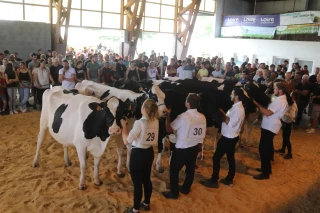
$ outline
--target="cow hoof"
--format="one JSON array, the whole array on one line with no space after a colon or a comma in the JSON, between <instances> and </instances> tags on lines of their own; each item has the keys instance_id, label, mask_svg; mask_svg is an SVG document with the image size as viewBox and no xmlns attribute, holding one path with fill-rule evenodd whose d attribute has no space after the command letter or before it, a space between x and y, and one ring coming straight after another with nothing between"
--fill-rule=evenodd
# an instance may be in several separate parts
<instances>
[{"instance_id":1,"label":"cow hoof","mask_svg":"<svg viewBox=\"0 0 320 213\"><path fill-rule=\"evenodd\" d=\"M122 174L118 174L116 175L120 178L124 178L125 176L125 174L121 173Z\"/></svg>"},{"instance_id":2,"label":"cow hoof","mask_svg":"<svg viewBox=\"0 0 320 213\"><path fill-rule=\"evenodd\" d=\"M72 165L72 162L70 161L64 164L66 165L64 166L68 167Z\"/></svg>"},{"instance_id":3,"label":"cow hoof","mask_svg":"<svg viewBox=\"0 0 320 213\"><path fill-rule=\"evenodd\" d=\"M160 169L155 169L160 173L164 173L164 169L162 168L158 168Z\"/></svg>"},{"instance_id":4,"label":"cow hoof","mask_svg":"<svg viewBox=\"0 0 320 213\"><path fill-rule=\"evenodd\" d=\"M93 183L97 186L100 186L104 183L100 180L99 184Z\"/></svg>"},{"instance_id":5,"label":"cow hoof","mask_svg":"<svg viewBox=\"0 0 320 213\"><path fill-rule=\"evenodd\" d=\"M35 164L34 162L32 166L35 167L33 168L39 167L39 163L37 161Z\"/></svg>"},{"instance_id":6,"label":"cow hoof","mask_svg":"<svg viewBox=\"0 0 320 213\"><path fill-rule=\"evenodd\" d=\"M79 186L78 189L81 190L86 190L88 188L85 186Z\"/></svg>"}]
</instances>

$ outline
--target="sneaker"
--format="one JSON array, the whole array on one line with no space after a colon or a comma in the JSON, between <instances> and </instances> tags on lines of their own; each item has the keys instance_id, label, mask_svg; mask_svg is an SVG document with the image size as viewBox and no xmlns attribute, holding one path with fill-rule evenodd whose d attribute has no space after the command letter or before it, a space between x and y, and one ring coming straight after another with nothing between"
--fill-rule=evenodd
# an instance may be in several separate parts
<instances>
[{"instance_id":1,"label":"sneaker","mask_svg":"<svg viewBox=\"0 0 320 213\"><path fill-rule=\"evenodd\" d=\"M27 109L25 108L23 109L21 109L22 114L23 113L27 112Z\"/></svg>"},{"instance_id":2,"label":"sneaker","mask_svg":"<svg viewBox=\"0 0 320 213\"><path fill-rule=\"evenodd\" d=\"M11 116L13 113L13 111L10 111Z\"/></svg>"},{"instance_id":3,"label":"sneaker","mask_svg":"<svg viewBox=\"0 0 320 213\"><path fill-rule=\"evenodd\" d=\"M315 129L312 128L308 131L307 132L308 134L315 133Z\"/></svg>"},{"instance_id":4,"label":"sneaker","mask_svg":"<svg viewBox=\"0 0 320 213\"><path fill-rule=\"evenodd\" d=\"M148 204L146 204L142 202L141 204L140 202L140 210L142 208L146 211L150 211L150 205Z\"/></svg>"},{"instance_id":5,"label":"sneaker","mask_svg":"<svg viewBox=\"0 0 320 213\"><path fill-rule=\"evenodd\" d=\"M228 186L233 187L233 181L232 181L225 179L221 179L220 182L221 183Z\"/></svg>"},{"instance_id":6,"label":"sneaker","mask_svg":"<svg viewBox=\"0 0 320 213\"><path fill-rule=\"evenodd\" d=\"M20 113L16 110L14 110L12 111L16 114Z\"/></svg>"},{"instance_id":7,"label":"sneaker","mask_svg":"<svg viewBox=\"0 0 320 213\"><path fill-rule=\"evenodd\" d=\"M19 111L22 111L22 107L20 105L18 108Z\"/></svg>"},{"instance_id":8,"label":"sneaker","mask_svg":"<svg viewBox=\"0 0 320 213\"><path fill-rule=\"evenodd\" d=\"M254 179L259 180L269 179L269 175L265 175L261 173L261 174L253 176Z\"/></svg>"},{"instance_id":9,"label":"sneaker","mask_svg":"<svg viewBox=\"0 0 320 213\"><path fill-rule=\"evenodd\" d=\"M292 158L292 154L290 153L291 154L287 154L282 158L287 159L291 159Z\"/></svg>"},{"instance_id":10,"label":"sneaker","mask_svg":"<svg viewBox=\"0 0 320 213\"><path fill-rule=\"evenodd\" d=\"M178 199L178 196L174 195L173 194L171 191L165 191L167 192L162 192L162 195L167 199Z\"/></svg>"}]
</instances>

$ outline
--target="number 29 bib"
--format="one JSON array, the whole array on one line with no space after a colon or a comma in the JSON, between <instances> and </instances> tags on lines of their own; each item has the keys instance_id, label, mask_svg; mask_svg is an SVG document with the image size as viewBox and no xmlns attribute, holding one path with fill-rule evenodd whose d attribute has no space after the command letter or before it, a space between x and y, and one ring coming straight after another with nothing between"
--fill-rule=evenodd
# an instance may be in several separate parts
<instances>
[{"instance_id":1,"label":"number 29 bib","mask_svg":"<svg viewBox=\"0 0 320 213\"><path fill-rule=\"evenodd\" d=\"M192 124L189 126L188 137L190 139L201 139L205 138L206 130L206 124Z\"/></svg>"},{"instance_id":2,"label":"number 29 bib","mask_svg":"<svg viewBox=\"0 0 320 213\"><path fill-rule=\"evenodd\" d=\"M142 139L141 144L146 145L157 145L158 141L158 129L156 128L145 128L143 132L144 134Z\"/></svg>"}]
</instances>

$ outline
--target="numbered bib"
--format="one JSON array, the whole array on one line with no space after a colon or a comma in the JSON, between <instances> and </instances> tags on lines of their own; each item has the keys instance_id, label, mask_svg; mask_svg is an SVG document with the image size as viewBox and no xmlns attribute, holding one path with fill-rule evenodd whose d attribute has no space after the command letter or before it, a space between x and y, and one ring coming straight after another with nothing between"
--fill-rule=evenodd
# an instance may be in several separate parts
<instances>
[{"instance_id":1,"label":"numbered bib","mask_svg":"<svg viewBox=\"0 0 320 213\"><path fill-rule=\"evenodd\" d=\"M205 138L206 130L206 124L193 124L191 125L190 125L189 129L188 138L191 139L201 139Z\"/></svg>"},{"instance_id":2,"label":"numbered bib","mask_svg":"<svg viewBox=\"0 0 320 213\"><path fill-rule=\"evenodd\" d=\"M144 145L157 145L158 141L158 129L156 128L146 128L144 131L144 135L141 143Z\"/></svg>"}]
</instances>

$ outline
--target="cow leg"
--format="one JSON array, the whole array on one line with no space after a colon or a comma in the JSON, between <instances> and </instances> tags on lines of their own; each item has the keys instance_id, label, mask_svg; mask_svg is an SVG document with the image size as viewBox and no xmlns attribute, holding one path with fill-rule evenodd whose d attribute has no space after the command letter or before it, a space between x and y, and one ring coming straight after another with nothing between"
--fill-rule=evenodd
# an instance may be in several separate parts
<instances>
[{"instance_id":1,"label":"cow leg","mask_svg":"<svg viewBox=\"0 0 320 213\"><path fill-rule=\"evenodd\" d=\"M100 186L104 183L100 180L99 175L99 166L101 157L94 157L94 181L95 185Z\"/></svg>"},{"instance_id":2,"label":"cow leg","mask_svg":"<svg viewBox=\"0 0 320 213\"><path fill-rule=\"evenodd\" d=\"M37 148L35 156L33 162L33 167L38 167L39 165L39 155L41 146L43 142L46 130L46 129L45 125L40 125L40 130L38 135L37 144Z\"/></svg>"},{"instance_id":3,"label":"cow leg","mask_svg":"<svg viewBox=\"0 0 320 213\"><path fill-rule=\"evenodd\" d=\"M250 135L253 127L254 120L255 122L256 118L257 120L260 114L257 112L253 113L251 113L249 114L247 119L246 120L246 142L249 146L250 139Z\"/></svg>"},{"instance_id":4,"label":"cow leg","mask_svg":"<svg viewBox=\"0 0 320 213\"><path fill-rule=\"evenodd\" d=\"M244 128L245 124L244 123L247 122L247 118L245 118L243 125L242 123L241 129L239 135L239 147L242 148L243 148L242 140L241 140L243 132L244 132Z\"/></svg>"},{"instance_id":5,"label":"cow leg","mask_svg":"<svg viewBox=\"0 0 320 213\"><path fill-rule=\"evenodd\" d=\"M117 144L118 161L117 168L117 173L118 177L123 178L125 176L124 173L123 174L121 170L122 164L122 160L123 148L123 144L122 140L117 140L116 144ZM111 137L115 139L117 138L115 137Z\"/></svg>"},{"instance_id":6,"label":"cow leg","mask_svg":"<svg viewBox=\"0 0 320 213\"><path fill-rule=\"evenodd\" d=\"M162 153L163 155L165 148L165 144L166 138L165 136L162 140L162 150L158 150L158 155L156 163L156 168L155 168L159 173L163 173L164 171L164 169L162 165Z\"/></svg>"},{"instance_id":7,"label":"cow leg","mask_svg":"<svg viewBox=\"0 0 320 213\"><path fill-rule=\"evenodd\" d=\"M66 146L64 146L64 156L65 166L68 167L72 165L72 163L69 158L68 153L68 147Z\"/></svg>"},{"instance_id":8,"label":"cow leg","mask_svg":"<svg viewBox=\"0 0 320 213\"><path fill-rule=\"evenodd\" d=\"M78 189L82 190L86 190L87 189L85 181L85 177L86 163L86 148L84 147L76 147L78 155L78 156L80 163L80 182L78 188Z\"/></svg>"}]
</instances>

